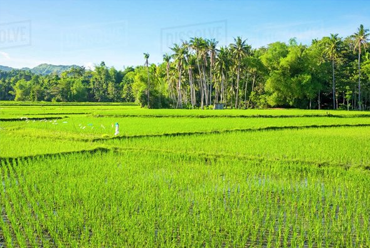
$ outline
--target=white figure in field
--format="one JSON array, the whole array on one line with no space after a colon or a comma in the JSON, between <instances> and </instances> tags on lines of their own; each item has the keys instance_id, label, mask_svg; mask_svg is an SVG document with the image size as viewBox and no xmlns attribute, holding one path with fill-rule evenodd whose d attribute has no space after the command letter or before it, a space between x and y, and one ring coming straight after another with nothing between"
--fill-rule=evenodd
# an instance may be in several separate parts
<instances>
[{"instance_id":1,"label":"white figure in field","mask_svg":"<svg viewBox=\"0 0 370 248\"><path fill-rule=\"evenodd\" d=\"M118 135L119 133L119 125L117 122L115 125L115 135Z\"/></svg>"}]
</instances>

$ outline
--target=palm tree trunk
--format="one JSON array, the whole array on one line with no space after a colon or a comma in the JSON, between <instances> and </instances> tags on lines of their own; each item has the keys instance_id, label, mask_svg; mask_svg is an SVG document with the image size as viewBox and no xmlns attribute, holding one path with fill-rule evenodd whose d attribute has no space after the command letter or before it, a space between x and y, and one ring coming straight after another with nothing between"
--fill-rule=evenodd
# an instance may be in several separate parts
<instances>
[{"instance_id":1,"label":"palm tree trunk","mask_svg":"<svg viewBox=\"0 0 370 248\"><path fill-rule=\"evenodd\" d=\"M256 74L254 74L253 77L252 84L251 93L253 93L256 79ZM248 108L249 108L251 100L249 97L248 102Z\"/></svg>"},{"instance_id":2,"label":"palm tree trunk","mask_svg":"<svg viewBox=\"0 0 370 248\"><path fill-rule=\"evenodd\" d=\"M172 89L171 88L170 84L169 69L169 64L167 64L166 72L167 76L167 82L169 93L171 99L173 99Z\"/></svg>"},{"instance_id":3,"label":"palm tree trunk","mask_svg":"<svg viewBox=\"0 0 370 248\"><path fill-rule=\"evenodd\" d=\"M239 92L239 88L240 72L240 65L238 64L237 74L237 78L236 93L235 108L238 108Z\"/></svg>"},{"instance_id":4,"label":"palm tree trunk","mask_svg":"<svg viewBox=\"0 0 370 248\"><path fill-rule=\"evenodd\" d=\"M205 103L207 107L209 105L208 98L208 93L207 84L205 81L203 85L204 91L204 93Z\"/></svg>"},{"instance_id":5,"label":"palm tree trunk","mask_svg":"<svg viewBox=\"0 0 370 248\"><path fill-rule=\"evenodd\" d=\"M203 87L202 76L202 72L200 68L200 64L198 59L198 55L197 58L197 64L199 75L199 88L201 92L201 109L204 109L204 102Z\"/></svg>"},{"instance_id":6,"label":"palm tree trunk","mask_svg":"<svg viewBox=\"0 0 370 248\"><path fill-rule=\"evenodd\" d=\"M178 101L177 106L178 108L182 108L182 101L181 86L181 69L179 66L179 71L178 86Z\"/></svg>"},{"instance_id":7,"label":"palm tree trunk","mask_svg":"<svg viewBox=\"0 0 370 248\"><path fill-rule=\"evenodd\" d=\"M350 107L349 103L349 99L346 99L347 105L346 103L347 107L347 111L349 111L349 107Z\"/></svg>"},{"instance_id":8,"label":"palm tree trunk","mask_svg":"<svg viewBox=\"0 0 370 248\"><path fill-rule=\"evenodd\" d=\"M344 106L345 102L345 92L343 90L342 98L343 96L343 101L342 103Z\"/></svg>"},{"instance_id":9,"label":"palm tree trunk","mask_svg":"<svg viewBox=\"0 0 370 248\"><path fill-rule=\"evenodd\" d=\"M204 91L202 81L200 78L200 84L201 98L201 108L203 111L204 107Z\"/></svg>"},{"instance_id":10,"label":"palm tree trunk","mask_svg":"<svg viewBox=\"0 0 370 248\"><path fill-rule=\"evenodd\" d=\"M219 94L220 92L219 85L215 85L215 94L214 101L215 105L217 103L219 103ZM217 81L218 80L215 80L215 84Z\"/></svg>"},{"instance_id":11,"label":"palm tree trunk","mask_svg":"<svg viewBox=\"0 0 370 248\"><path fill-rule=\"evenodd\" d=\"M358 105L360 112L362 108L361 99L361 43L359 47L358 62L359 77L358 88L358 101L359 107Z\"/></svg>"},{"instance_id":12,"label":"palm tree trunk","mask_svg":"<svg viewBox=\"0 0 370 248\"><path fill-rule=\"evenodd\" d=\"M148 82L147 86L148 84L147 92L148 104L148 108L150 108L150 101L149 98L150 100L150 96L149 83L150 83L149 80L149 72L148 61L147 63L147 72Z\"/></svg>"},{"instance_id":13,"label":"palm tree trunk","mask_svg":"<svg viewBox=\"0 0 370 248\"><path fill-rule=\"evenodd\" d=\"M203 85L204 91L205 103L207 107L208 105L208 94L207 85L206 74L205 69L205 65L202 66L203 72Z\"/></svg>"},{"instance_id":14,"label":"palm tree trunk","mask_svg":"<svg viewBox=\"0 0 370 248\"><path fill-rule=\"evenodd\" d=\"M249 73L247 73L247 76L244 89L244 97L245 107L247 107L247 90L249 75Z\"/></svg>"},{"instance_id":15,"label":"palm tree trunk","mask_svg":"<svg viewBox=\"0 0 370 248\"><path fill-rule=\"evenodd\" d=\"M333 102L333 109L336 109L336 101L335 97L336 99L335 90L335 63L333 58L332 63L332 78L333 82L332 86Z\"/></svg>"},{"instance_id":16,"label":"palm tree trunk","mask_svg":"<svg viewBox=\"0 0 370 248\"><path fill-rule=\"evenodd\" d=\"M212 82L213 78L212 71L212 67L210 64L210 76L209 91L209 100L211 106L212 104Z\"/></svg>"},{"instance_id":17,"label":"palm tree trunk","mask_svg":"<svg viewBox=\"0 0 370 248\"><path fill-rule=\"evenodd\" d=\"M192 71L193 70L189 69L189 76L190 90L190 94L192 107L194 110L194 106L195 104L193 91L194 89L193 82Z\"/></svg>"},{"instance_id":18,"label":"palm tree trunk","mask_svg":"<svg viewBox=\"0 0 370 248\"><path fill-rule=\"evenodd\" d=\"M252 91L253 93L254 89L256 78L256 74L254 74L252 85Z\"/></svg>"},{"instance_id":19,"label":"palm tree trunk","mask_svg":"<svg viewBox=\"0 0 370 248\"><path fill-rule=\"evenodd\" d=\"M221 82L221 103L224 103L224 83L225 77L223 72L222 71Z\"/></svg>"},{"instance_id":20,"label":"palm tree trunk","mask_svg":"<svg viewBox=\"0 0 370 248\"><path fill-rule=\"evenodd\" d=\"M192 95L193 93L193 98L194 104L192 105L196 106L197 102L195 90L194 79L193 81L193 76L192 74L193 87L193 91Z\"/></svg>"}]
</instances>

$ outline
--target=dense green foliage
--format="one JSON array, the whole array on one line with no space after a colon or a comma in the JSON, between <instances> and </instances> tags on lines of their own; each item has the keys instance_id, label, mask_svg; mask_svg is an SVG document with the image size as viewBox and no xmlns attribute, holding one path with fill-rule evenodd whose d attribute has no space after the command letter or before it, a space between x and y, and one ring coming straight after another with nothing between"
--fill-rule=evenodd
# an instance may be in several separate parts
<instances>
[{"instance_id":1,"label":"dense green foliage","mask_svg":"<svg viewBox=\"0 0 370 248\"><path fill-rule=\"evenodd\" d=\"M52 103L33 106L22 102L0 107L0 247L233 247L370 247L369 159L370 121L368 112L303 110L203 110L151 110L119 104L103 104L82 103L73 105ZM117 121L120 125L120 135L114 136L114 125Z\"/></svg>"},{"instance_id":2,"label":"dense green foliage","mask_svg":"<svg viewBox=\"0 0 370 248\"><path fill-rule=\"evenodd\" d=\"M310 109L370 109L370 57L367 47L370 32L361 25L357 32L346 39L333 34L320 40L313 40L311 45L301 45L294 38L288 43L276 42L255 50L239 36L227 47L217 47L217 41L195 37L179 45L175 44L172 48L172 54L164 54L162 64L150 64L150 54L144 53L144 66L129 67L122 71L107 67L103 62L92 71L79 67L74 67L60 74L54 73L42 76L26 71L0 71L0 100L80 102L84 101L109 102L136 102L142 106L153 108L208 108L219 102L230 108L292 107Z\"/></svg>"}]
</instances>

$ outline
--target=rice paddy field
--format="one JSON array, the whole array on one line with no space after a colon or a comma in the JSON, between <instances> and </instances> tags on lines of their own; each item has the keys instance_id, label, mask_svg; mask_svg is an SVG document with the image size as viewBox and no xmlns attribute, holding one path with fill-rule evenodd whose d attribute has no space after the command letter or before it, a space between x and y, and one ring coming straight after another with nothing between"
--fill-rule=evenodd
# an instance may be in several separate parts
<instances>
[{"instance_id":1,"label":"rice paddy field","mask_svg":"<svg viewBox=\"0 0 370 248\"><path fill-rule=\"evenodd\" d=\"M17 103L0 102L0 247L370 247L370 112L278 109L260 110L156 110L141 109L133 104L97 104ZM119 134L115 136L115 122L120 124Z\"/></svg>"}]
</instances>

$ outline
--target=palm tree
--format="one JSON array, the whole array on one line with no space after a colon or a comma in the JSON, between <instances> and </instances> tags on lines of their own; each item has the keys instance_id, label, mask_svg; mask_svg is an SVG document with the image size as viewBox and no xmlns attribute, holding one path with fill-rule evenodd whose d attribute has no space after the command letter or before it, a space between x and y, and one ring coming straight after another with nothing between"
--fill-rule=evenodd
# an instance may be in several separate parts
<instances>
[{"instance_id":1,"label":"palm tree","mask_svg":"<svg viewBox=\"0 0 370 248\"><path fill-rule=\"evenodd\" d=\"M186 55L186 63L188 71L189 80L190 88L190 95L192 107L193 109L196 104L196 99L194 83L194 79L193 72L195 68L196 60L196 56L188 53Z\"/></svg>"},{"instance_id":2,"label":"palm tree","mask_svg":"<svg viewBox=\"0 0 370 248\"><path fill-rule=\"evenodd\" d=\"M234 58L236 62L237 79L236 84L236 93L235 108L238 108L239 104L239 87L240 77L241 63L243 58L248 54L250 48L251 47L246 44L246 40L242 40L241 36L240 37L234 38L234 44L231 44L231 50Z\"/></svg>"},{"instance_id":3,"label":"palm tree","mask_svg":"<svg viewBox=\"0 0 370 248\"><path fill-rule=\"evenodd\" d=\"M208 49L207 42L205 39L201 38L192 38L190 43L190 47L194 50L196 51L197 58L198 64L198 68L200 75L201 81L200 79L201 85L200 84L201 92L201 104L202 110L204 107L204 100L207 107L208 103L208 91L207 78L206 69L208 65ZM200 61L201 63L198 62Z\"/></svg>"},{"instance_id":4,"label":"palm tree","mask_svg":"<svg viewBox=\"0 0 370 248\"><path fill-rule=\"evenodd\" d=\"M166 63L166 68L167 82L169 77L170 64L171 56L168 54L164 54L163 57L163 59Z\"/></svg>"},{"instance_id":5,"label":"palm tree","mask_svg":"<svg viewBox=\"0 0 370 248\"><path fill-rule=\"evenodd\" d=\"M178 72L178 86L177 84L178 97L177 108L182 108L182 100L181 85L181 81L183 65L185 61L185 57L186 49L184 46L179 46L178 44L174 44L174 47L170 49L175 53L171 56L174 58Z\"/></svg>"},{"instance_id":6,"label":"palm tree","mask_svg":"<svg viewBox=\"0 0 370 248\"><path fill-rule=\"evenodd\" d=\"M168 54L164 54L163 57L163 59L166 63L166 79L167 83L170 96L170 98L174 99L172 89L170 82L170 74L169 76L170 70L170 66L171 56Z\"/></svg>"},{"instance_id":7,"label":"palm tree","mask_svg":"<svg viewBox=\"0 0 370 248\"><path fill-rule=\"evenodd\" d=\"M201 64L200 62L202 61L204 48L204 40L201 38L195 37L190 39L190 47L195 51L196 55L196 59L199 75L199 87L201 91L201 108L204 109L204 97L206 93L204 90L204 86L206 83L205 79L204 70L201 70ZM203 64L202 67L204 69Z\"/></svg>"},{"instance_id":8,"label":"palm tree","mask_svg":"<svg viewBox=\"0 0 370 248\"><path fill-rule=\"evenodd\" d=\"M358 92L359 110L361 110L361 52L362 46L365 50L367 46L367 42L369 41L370 32L369 34L369 29L364 29L364 25L363 27L362 23L355 34L351 36L353 40L354 44L354 49L357 50L358 50L358 69L359 73Z\"/></svg>"},{"instance_id":9,"label":"palm tree","mask_svg":"<svg viewBox=\"0 0 370 248\"><path fill-rule=\"evenodd\" d=\"M212 104L212 98L211 100L212 93L213 73L212 75L213 67L214 67L217 53L216 47L218 43L219 42L214 39L209 39L211 40L207 40L207 45L209 54L210 62L210 76L209 93L209 102L211 106Z\"/></svg>"},{"instance_id":10,"label":"palm tree","mask_svg":"<svg viewBox=\"0 0 370 248\"><path fill-rule=\"evenodd\" d=\"M149 90L150 92L149 87L149 65L148 60L150 55L148 53L144 53L145 65L147 68L147 77L148 75L147 84L147 94L148 108L150 108L150 103L149 99L150 95Z\"/></svg>"},{"instance_id":11,"label":"palm tree","mask_svg":"<svg viewBox=\"0 0 370 248\"><path fill-rule=\"evenodd\" d=\"M184 50L184 63L187 68L188 75L189 77L190 95L190 99L192 107L193 109L196 104L196 97L195 92L194 81L193 70L195 69L196 59L195 55L191 53L190 48L191 50L191 46L189 42L186 41L182 43L182 46ZM187 96L187 94L184 95Z\"/></svg>"},{"instance_id":12,"label":"palm tree","mask_svg":"<svg viewBox=\"0 0 370 248\"><path fill-rule=\"evenodd\" d=\"M248 59L247 61L248 65L248 71L250 74L250 75L252 78L251 93L252 95L255 89L257 79L259 76L267 73L265 68L260 58L261 54L257 51L259 50L254 50L252 54ZM249 108L251 103L251 97L249 97L247 104L247 108Z\"/></svg>"},{"instance_id":13,"label":"palm tree","mask_svg":"<svg viewBox=\"0 0 370 248\"><path fill-rule=\"evenodd\" d=\"M333 104L333 109L337 109L336 103L335 74L335 62L340 58L341 54L340 52L342 39L338 37L338 34L331 34L330 37L326 37L324 40L323 39L325 48L323 52L326 57L332 62L332 84Z\"/></svg>"},{"instance_id":14,"label":"palm tree","mask_svg":"<svg viewBox=\"0 0 370 248\"><path fill-rule=\"evenodd\" d=\"M199 38L200 52L200 57L202 60L202 66L203 84L203 91L205 103L206 106L210 105L209 104L207 79L206 69L208 65L208 49L207 42L205 39L201 38Z\"/></svg>"},{"instance_id":15,"label":"palm tree","mask_svg":"<svg viewBox=\"0 0 370 248\"><path fill-rule=\"evenodd\" d=\"M229 68L230 60L230 52L228 48L226 47L221 47L219 51L218 55L216 58L215 67L220 78L221 83L220 88L220 95L221 103L224 103L225 86L225 82L227 77L227 72ZM218 97L216 97L215 100L218 104ZM216 95L218 96L219 93L217 91Z\"/></svg>"}]
</instances>

